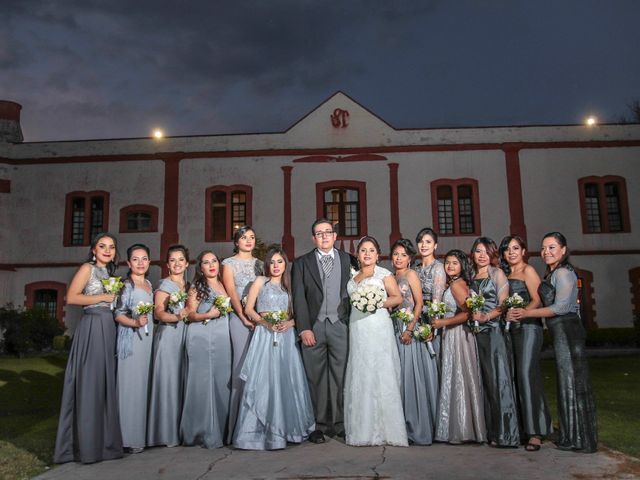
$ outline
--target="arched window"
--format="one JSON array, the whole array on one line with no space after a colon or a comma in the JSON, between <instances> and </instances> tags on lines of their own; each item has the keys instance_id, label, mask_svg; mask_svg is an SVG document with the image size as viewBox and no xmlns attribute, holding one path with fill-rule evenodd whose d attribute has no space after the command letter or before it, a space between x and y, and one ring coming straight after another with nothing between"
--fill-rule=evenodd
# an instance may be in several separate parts
<instances>
[{"instance_id":1,"label":"arched window","mask_svg":"<svg viewBox=\"0 0 640 480\"><path fill-rule=\"evenodd\" d=\"M316 184L316 205L318 218L325 218L331 221L340 239L357 238L367 234L366 182L352 181L331 181Z\"/></svg>"},{"instance_id":2,"label":"arched window","mask_svg":"<svg viewBox=\"0 0 640 480\"><path fill-rule=\"evenodd\" d=\"M431 182L432 211L432 220L439 234L444 236L463 235L480 235L480 212L477 180L466 178L461 179L439 179Z\"/></svg>"},{"instance_id":3,"label":"arched window","mask_svg":"<svg viewBox=\"0 0 640 480\"><path fill-rule=\"evenodd\" d=\"M247 185L238 185L224 186L218 185L207 188L205 196L205 242L220 242L231 241L235 231L243 225L250 225L252 221L252 187Z\"/></svg>"},{"instance_id":4,"label":"arched window","mask_svg":"<svg viewBox=\"0 0 640 480\"><path fill-rule=\"evenodd\" d=\"M66 285L60 282L44 281L39 282L35 282L25 285L25 306L28 308L41 308L49 312L52 317L56 318L59 324L64 328L64 301L66 293Z\"/></svg>"},{"instance_id":5,"label":"arched window","mask_svg":"<svg viewBox=\"0 0 640 480\"><path fill-rule=\"evenodd\" d=\"M137 205L131 205L121 208L120 213L120 233L131 233L154 232L158 232L158 208L151 205L135 204Z\"/></svg>"},{"instance_id":6,"label":"arched window","mask_svg":"<svg viewBox=\"0 0 640 480\"><path fill-rule=\"evenodd\" d=\"M613 233L630 232L629 213L625 178L617 176L591 176L578 179L583 233L591 234L596 233Z\"/></svg>"},{"instance_id":7,"label":"arched window","mask_svg":"<svg viewBox=\"0 0 640 480\"><path fill-rule=\"evenodd\" d=\"M67 194L66 199L66 205L63 241L63 246L82 246L89 245L94 235L100 232L108 231L109 193L104 191L80 192L76 191Z\"/></svg>"}]
</instances>

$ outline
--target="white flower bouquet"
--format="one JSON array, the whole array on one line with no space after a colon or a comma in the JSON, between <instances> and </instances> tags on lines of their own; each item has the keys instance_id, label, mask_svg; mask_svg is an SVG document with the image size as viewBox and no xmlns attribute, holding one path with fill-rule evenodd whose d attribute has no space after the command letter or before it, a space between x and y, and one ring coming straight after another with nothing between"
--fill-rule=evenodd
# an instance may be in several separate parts
<instances>
[{"instance_id":1,"label":"white flower bouquet","mask_svg":"<svg viewBox=\"0 0 640 480\"><path fill-rule=\"evenodd\" d=\"M110 277L105 279L101 279L102 284L105 292L106 293L117 295L124 286L124 284L121 279L121 277ZM115 299L111 304L111 310L113 310L115 306Z\"/></svg>"},{"instance_id":2,"label":"white flower bouquet","mask_svg":"<svg viewBox=\"0 0 640 480\"><path fill-rule=\"evenodd\" d=\"M414 318L412 309L407 308L404 308L395 310L391 313L391 317L401 321L406 327Z\"/></svg>"},{"instance_id":3,"label":"white flower bouquet","mask_svg":"<svg viewBox=\"0 0 640 480\"><path fill-rule=\"evenodd\" d=\"M182 290L171 293L169 297L168 305L172 313L176 314L185 307L185 305L187 298L187 293ZM181 319L186 322L188 320L185 318Z\"/></svg>"},{"instance_id":4,"label":"white flower bouquet","mask_svg":"<svg viewBox=\"0 0 640 480\"><path fill-rule=\"evenodd\" d=\"M420 325L416 327L413 333L416 340L430 344L431 343L429 339L431 337L432 329L430 325Z\"/></svg>"},{"instance_id":5,"label":"white flower bouquet","mask_svg":"<svg viewBox=\"0 0 640 480\"><path fill-rule=\"evenodd\" d=\"M133 314L138 317L143 315L147 315L153 312L154 308L154 303L147 303L140 301L133 309ZM147 337L149 334L148 327L146 323L143 328L144 328L144 332Z\"/></svg>"},{"instance_id":6,"label":"white flower bouquet","mask_svg":"<svg viewBox=\"0 0 640 480\"><path fill-rule=\"evenodd\" d=\"M472 313L476 313L480 311L485 304L485 300L484 296L473 291L471 291L471 296L467 298L465 302L467 307L471 310ZM480 329L480 325L478 321L474 319L473 325L473 329L474 333L478 333Z\"/></svg>"},{"instance_id":7,"label":"white flower bouquet","mask_svg":"<svg viewBox=\"0 0 640 480\"><path fill-rule=\"evenodd\" d=\"M288 312L281 310L274 311L264 312L262 315L264 320L268 321L272 325L277 325L283 322L288 320ZM273 346L278 346L278 332L274 331L273 334Z\"/></svg>"},{"instance_id":8,"label":"white flower bouquet","mask_svg":"<svg viewBox=\"0 0 640 480\"><path fill-rule=\"evenodd\" d=\"M373 313L378 309L383 308L384 298L384 292L382 288L372 285L364 285L360 287L351 295L350 300L353 307L362 312L369 314Z\"/></svg>"},{"instance_id":9,"label":"white flower bouquet","mask_svg":"<svg viewBox=\"0 0 640 480\"><path fill-rule=\"evenodd\" d=\"M231 305L231 298L223 295L217 295L214 301L214 306L219 310L221 315L225 315L233 311L233 307Z\"/></svg>"},{"instance_id":10,"label":"white flower bouquet","mask_svg":"<svg viewBox=\"0 0 640 480\"><path fill-rule=\"evenodd\" d=\"M516 308L522 308L526 307L527 303L517 292L512 295L506 298L501 306L505 309ZM509 331L511 322L507 321L505 327L505 331Z\"/></svg>"}]
</instances>

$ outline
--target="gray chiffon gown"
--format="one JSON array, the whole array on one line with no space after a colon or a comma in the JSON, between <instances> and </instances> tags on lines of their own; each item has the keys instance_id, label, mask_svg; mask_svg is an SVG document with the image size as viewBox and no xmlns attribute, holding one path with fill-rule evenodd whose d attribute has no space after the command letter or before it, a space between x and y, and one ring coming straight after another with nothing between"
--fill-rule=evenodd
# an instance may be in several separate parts
<instances>
[{"instance_id":1,"label":"gray chiffon gown","mask_svg":"<svg viewBox=\"0 0 640 480\"><path fill-rule=\"evenodd\" d=\"M441 302L446 286L446 275L443 263L439 260L435 260L427 266L421 265L417 266L416 269L420 279L422 289L424 306L423 311L423 321L430 324L431 320L428 315L427 311L426 302ZM434 338L431 343L438 357L442 338L442 331L434 332ZM438 367L440 366L438 360ZM437 390L435 393L437 397Z\"/></svg>"},{"instance_id":2,"label":"gray chiffon gown","mask_svg":"<svg viewBox=\"0 0 640 480\"><path fill-rule=\"evenodd\" d=\"M298 347L295 328L291 328L283 333L275 333L262 326L256 326L241 372L241 379L245 382L232 444L239 449L262 450L284 449L288 443L302 443L315 429L315 420L305 372ZM257 298L256 311L260 313L272 311L287 311L289 307L289 295L277 284L267 281L262 287Z\"/></svg>"},{"instance_id":3,"label":"gray chiffon gown","mask_svg":"<svg viewBox=\"0 0 640 480\"><path fill-rule=\"evenodd\" d=\"M185 347L186 354L185 363L185 394L180 429L183 445L200 445L206 448L221 448L225 439L229 412L231 369L231 344L229 330L229 320L227 314L210 320L205 325L202 321L187 324ZM210 310L217 294L209 289L207 298L203 299L198 306L197 313L205 313Z\"/></svg>"},{"instance_id":4,"label":"gray chiffon gown","mask_svg":"<svg viewBox=\"0 0 640 480\"><path fill-rule=\"evenodd\" d=\"M513 371L511 346L509 338L501 327L500 317L479 325L479 331L476 335L479 361L483 380L485 420L487 428L487 440L499 446L507 447L516 447L520 446L519 422L516 392ZM481 312L489 312L498 305L500 296L496 278L497 274L504 277L505 284L504 288L508 289L508 282L503 273L494 267L489 267L490 274L486 278L472 280L471 287L475 292L484 296L485 302Z\"/></svg>"},{"instance_id":5,"label":"gray chiffon gown","mask_svg":"<svg viewBox=\"0 0 640 480\"><path fill-rule=\"evenodd\" d=\"M400 340L400 336L406 327L401 320L394 319L394 325L401 366L401 392L407 432L409 442L419 445L430 445L433 441L437 409L438 393L438 369L436 357L432 357L428 351L425 343L415 340L406 346ZM406 308L413 312L415 304L409 283L405 276L398 278L398 285L404 301L396 309Z\"/></svg>"},{"instance_id":6,"label":"gray chiffon gown","mask_svg":"<svg viewBox=\"0 0 640 480\"><path fill-rule=\"evenodd\" d=\"M76 462L90 463L123 457L123 452L118 407L115 348L116 344L116 326L110 304L102 302L84 307L84 313L75 331L65 373L60 413L54 455L54 463ZM91 272L89 280L83 290L83 295L96 295L105 293L100 279L110 278L106 268L91 265Z\"/></svg>"},{"instance_id":7,"label":"gray chiffon gown","mask_svg":"<svg viewBox=\"0 0 640 480\"><path fill-rule=\"evenodd\" d=\"M521 429L523 440L527 440L531 437L547 437L552 431L551 420L544 392L544 386L540 364L540 358L543 342L543 328L541 318L528 318L517 322L511 322L509 330L513 347L516 387L519 403ZM527 304L531 299L525 281L517 279L509 279L509 295L519 294Z\"/></svg>"},{"instance_id":8,"label":"gray chiffon gown","mask_svg":"<svg viewBox=\"0 0 640 480\"><path fill-rule=\"evenodd\" d=\"M559 428L558 448L592 453L597 450L597 427L595 402L590 377L585 348L586 333L579 315L577 280L575 273L570 266L557 268L540 284L539 293L543 304L553 310L558 315L545 320L552 337L556 363L557 387L557 401Z\"/></svg>"},{"instance_id":9,"label":"gray chiffon gown","mask_svg":"<svg viewBox=\"0 0 640 480\"><path fill-rule=\"evenodd\" d=\"M234 429L242 395L243 382L240 378L241 371L251 338L252 332L249 328L245 326L235 312L231 312L229 316L229 326L232 345L232 364L231 393L229 415L229 430L227 443L231 443ZM263 262L255 258L246 260L230 257L223 260L222 264L223 268L232 268L236 293L241 300L246 296L252 283L258 275L262 275L263 267Z\"/></svg>"},{"instance_id":10,"label":"gray chiffon gown","mask_svg":"<svg viewBox=\"0 0 640 480\"><path fill-rule=\"evenodd\" d=\"M179 432L184 395L184 358L185 326L184 322L180 321L175 323L166 323L160 322L156 325L153 352L153 363L149 407L147 434L147 443L150 447L161 445L172 446L180 445L181 440ZM180 287L168 278L161 281L158 289L169 294L180 291ZM185 306L183 304L168 308L171 313L179 312Z\"/></svg>"},{"instance_id":11,"label":"gray chiffon gown","mask_svg":"<svg viewBox=\"0 0 640 480\"><path fill-rule=\"evenodd\" d=\"M117 381L120 422L124 447L138 449L146 446L147 419L147 409L150 383L151 359L153 340L153 318L151 312L148 316L147 335L143 328L134 328L118 324L117 345ZM123 315L135 319L133 308L140 302L153 303L152 293L141 288L135 288L131 282L127 281L122 291L115 313L115 317ZM147 281L150 290L152 285Z\"/></svg>"},{"instance_id":12,"label":"gray chiffon gown","mask_svg":"<svg viewBox=\"0 0 640 480\"><path fill-rule=\"evenodd\" d=\"M486 442L486 430L483 406L484 402L480 375L475 337L466 324L462 324L443 329L441 348L441 370L435 441L457 444L467 442ZM445 318L454 316L457 309L457 305L451 292L448 288L442 297L448 308Z\"/></svg>"}]
</instances>

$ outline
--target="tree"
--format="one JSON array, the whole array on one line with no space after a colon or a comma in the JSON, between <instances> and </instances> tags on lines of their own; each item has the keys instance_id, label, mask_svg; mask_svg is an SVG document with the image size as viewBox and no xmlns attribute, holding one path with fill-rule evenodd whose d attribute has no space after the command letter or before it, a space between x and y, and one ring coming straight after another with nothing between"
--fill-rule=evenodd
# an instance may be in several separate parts
<instances>
[{"instance_id":1,"label":"tree","mask_svg":"<svg viewBox=\"0 0 640 480\"><path fill-rule=\"evenodd\" d=\"M637 99L627 104L628 114L620 116L618 123L630 124L631 123L640 123L640 100Z\"/></svg>"}]
</instances>

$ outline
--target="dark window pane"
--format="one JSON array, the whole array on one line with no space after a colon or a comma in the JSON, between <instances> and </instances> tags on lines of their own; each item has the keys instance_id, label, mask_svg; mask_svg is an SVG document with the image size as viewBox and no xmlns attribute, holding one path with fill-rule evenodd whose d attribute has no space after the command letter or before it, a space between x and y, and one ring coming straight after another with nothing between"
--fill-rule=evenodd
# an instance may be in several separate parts
<instances>
[{"instance_id":1,"label":"dark window pane","mask_svg":"<svg viewBox=\"0 0 640 480\"><path fill-rule=\"evenodd\" d=\"M222 191L213 191L211 197L212 206L211 210L212 220L211 218L212 237L213 241L226 241L226 213L227 209L226 200L227 194Z\"/></svg>"},{"instance_id":2,"label":"dark window pane","mask_svg":"<svg viewBox=\"0 0 640 480\"><path fill-rule=\"evenodd\" d=\"M598 184L584 184L585 194L585 205L587 221L587 231L590 233L597 233L601 232L601 224L599 204Z\"/></svg>"},{"instance_id":3,"label":"dark window pane","mask_svg":"<svg viewBox=\"0 0 640 480\"><path fill-rule=\"evenodd\" d=\"M232 213L231 220L232 224L231 227L233 232L234 232L241 227L247 223L246 208L246 192L231 192L232 204Z\"/></svg>"},{"instance_id":4,"label":"dark window pane","mask_svg":"<svg viewBox=\"0 0 640 480\"><path fill-rule=\"evenodd\" d=\"M74 245L82 245L84 242L84 230L85 208L85 198L79 197L72 200L71 244Z\"/></svg>"},{"instance_id":5,"label":"dark window pane","mask_svg":"<svg viewBox=\"0 0 640 480\"><path fill-rule=\"evenodd\" d=\"M458 209L460 229L460 234L469 234L474 233L473 204L472 203L472 188L468 185L463 185L458 187Z\"/></svg>"},{"instance_id":6,"label":"dark window pane","mask_svg":"<svg viewBox=\"0 0 640 480\"><path fill-rule=\"evenodd\" d=\"M450 186L439 186L437 189L438 226L440 234L454 234L453 223L453 207L452 190Z\"/></svg>"},{"instance_id":7,"label":"dark window pane","mask_svg":"<svg viewBox=\"0 0 640 480\"><path fill-rule=\"evenodd\" d=\"M622 216L620 206L619 189L617 183L607 183L605 186L605 191L609 229L610 232L619 232L623 231Z\"/></svg>"},{"instance_id":8,"label":"dark window pane","mask_svg":"<svg viewBox=\"0 0 640 480\"><path fill-rule=\"evenodd\" d=\"M324 201L323 210L326 218L335 224L335 229L339 236L360 236L360 220L359 189L345 189L337 188L324 191Z\"/></svg>"},{"instance_id":9,"label":"dark window pane","mask_svg":"<svg viewBox=\"0 0 640 480\"><path fill-rule=\"evenodd\" d=\"M96 234L105 230L106 230L103 225L104 219L104 201L103 197L93 197L91 200L91 211L90 213L91 217L90 232L90 239L93 239Z\"/></svg>"},{"instance_id":10,"label":"dark window pane","mask_svg":"<svg viewBox=\"0 0 640 480\"><path fill-rule=\"evenodd\" d=\"M35 291L34 300L34 307L42 309L46 311L53 318L57 318L57 291L53 289L41 289Z\"/></svg>"},{"instance_id":11,"label":"dark window pane","mask_svg":"<svg viewBox=\"0 0 640 480\"><path fill-rule=\"evenodd\" d=\"M145 232L151 230L151 214L147 212L130 212L127 216L127 229L131 231Z\"/></svg>"}]
</instances>

